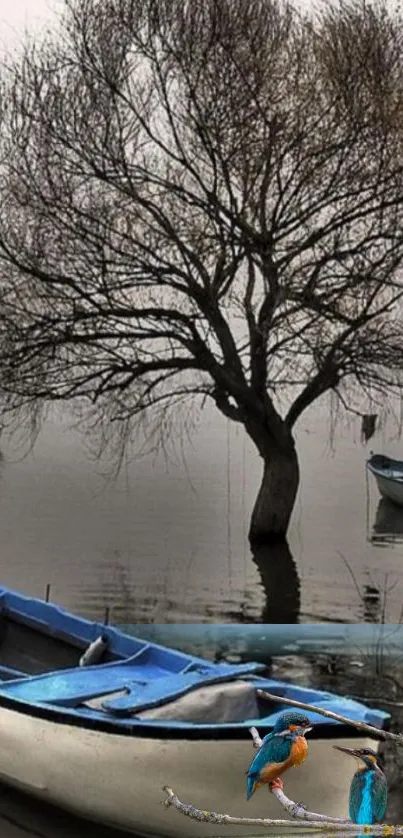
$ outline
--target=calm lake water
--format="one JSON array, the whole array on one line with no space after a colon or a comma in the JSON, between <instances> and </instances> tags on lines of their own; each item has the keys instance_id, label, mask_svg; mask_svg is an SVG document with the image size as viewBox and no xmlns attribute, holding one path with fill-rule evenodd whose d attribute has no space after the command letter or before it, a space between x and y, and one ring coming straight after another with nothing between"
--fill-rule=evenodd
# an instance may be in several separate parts
<instances>
[{"instance_id":1,"label":"calm lake water","mask_svg":"<svg viewBox=\"0 0 403 838\"><path fill-rule=\"evenodd\" d=\"M269 672L274 677L293 681L302 685L318 687L365 700L373 706L390 711L392 718L391 731L403 731L403 666L401 661L394 664L393 671L395 684L387 677L388 673L380 659L375 660L373 656L355 654L349 660L344 657L324 655L273 658L269 664ZM127 834L90 824L56 809L34 801L20 793L0 785L0 834L6 838L76 838L123 838ZM403 748L396 748L393 744L383 743L380 752L389 787L387 818L388 823L403 823L403 797L401 793L403 778ZM231 838L231 827L216 833L221 838ZM287 832L282 830L278 838L290 838ZM293 831L292 835L305 838L304 833ZM245 838L254 831L245 827ZM244 783L244 777L240 777L240 782ZM274 838L275 832L269 833Z\"/></svg>"},{"instance_id":2,"label":"calm lake water","mask_svg":"<svg viewBox=\"0 0 403 838\"><path fill-rule=\"evenodd\" d=\"M382 509L372 477L368 480L370 528L378 515L378 529L398 532L396 539L372 543L367 538L367 484L364 461L369 449L361 445L359 424L337 428L332 447L327 405L317 406L302 418L297 432L301 466L301 485L289 533L289 549L262 550L251 557L247 535L249 519L260 478L260 462L239 428L229 424L214 412L203 414L191 443L184 444L184 454L168 461L161 455L132 459L116 482L105 479L108 464L91 461L82 438L59 418L47 422L32 453L22 458L23 448L3 437L0 479L0 581L34 595L41 595L50 582L52 599L91 617L100 617L108 605L114 622L294 622L378 620L399 621L403 600L403 512ZM401 455L403 444L390 438L394 425L371 440L370 447L393 455Z\"/></svg>"}]
</instances>

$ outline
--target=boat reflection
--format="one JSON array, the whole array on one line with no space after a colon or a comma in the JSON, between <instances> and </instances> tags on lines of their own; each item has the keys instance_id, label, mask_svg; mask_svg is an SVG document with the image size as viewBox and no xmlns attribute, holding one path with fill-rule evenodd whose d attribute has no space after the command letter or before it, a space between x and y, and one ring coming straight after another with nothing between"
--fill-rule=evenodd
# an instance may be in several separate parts
<instances>
[{"instance_id":1,"label":"boat reflection","mask_svg":"<svg viewBox=\"0 0 403 838\"><path fill-rule=\"evenodd\" d=\"M107 827L87 821L43 801L38 801L18 790L0 783L0 835L9 838L60 838L113 838L134 838L129 833Z\"/></svg>"},{"instance_id":2,"label":"boat reflection","mask_svg":"<svg viewBox=\"0 0 403 838\"><path fill-rule=\"evenodd\" d=\"M375 519L371 536L371 541L376 545L381 546L392 543L398 543L403 542L403 508L398 506L386 498L381 498L378 504Z\"/></svg>"}]
</instances>

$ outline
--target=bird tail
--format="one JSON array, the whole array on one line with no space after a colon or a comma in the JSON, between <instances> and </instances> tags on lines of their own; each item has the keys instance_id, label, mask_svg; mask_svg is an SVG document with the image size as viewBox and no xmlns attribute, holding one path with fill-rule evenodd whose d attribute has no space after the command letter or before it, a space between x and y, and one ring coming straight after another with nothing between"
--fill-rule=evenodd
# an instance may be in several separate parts
<instances>
[{"instance_id":1,"label":"bird tail","mask_svg":"<svg viewBox=\"0 0 403 838\"><path fill-rule=\"evenodd\" d=\"M256 789L257 785L256 780L257 780L256 776L252 774L248 774L247 779L247 792L246 797L248 801Z\"/></svg>"}]
</instances>

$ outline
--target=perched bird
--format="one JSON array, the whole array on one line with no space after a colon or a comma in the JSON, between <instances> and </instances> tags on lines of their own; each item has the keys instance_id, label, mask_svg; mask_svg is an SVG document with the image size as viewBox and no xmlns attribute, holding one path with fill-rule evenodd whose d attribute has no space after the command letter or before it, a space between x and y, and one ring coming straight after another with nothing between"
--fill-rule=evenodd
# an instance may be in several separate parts
<instances>
[{"instance_id":1,"label":"perched bird","mask_svg":"<svg viewBox=\"0 0 403 838\"><path fill-rule=\"evenodd\" d=\"M361 749L347 748L339 746L332 746L338 750L362 761L363 766L358 769L354 775L350 786L349 813L350 819L357 824L371 824L383 821L386 812L388 791L386 778L377 761L377 755L373 750L366 748Z\"/></svg>"},{"instance_id":2,"label":"perched bird","mask_svg":"<svg viewBox=\"0 0 403 838\"><path fill-rule=\"evenodd\" d=\"M307 755L308 746L304 735L312 729L307 717L299 713L293 712L287 712L280 716L271 733L264 737L262 743L247 772L247 799L249 800L256 788L263 784L271 785L289 768L303 762Z\"/></svg>"}]
</instances>

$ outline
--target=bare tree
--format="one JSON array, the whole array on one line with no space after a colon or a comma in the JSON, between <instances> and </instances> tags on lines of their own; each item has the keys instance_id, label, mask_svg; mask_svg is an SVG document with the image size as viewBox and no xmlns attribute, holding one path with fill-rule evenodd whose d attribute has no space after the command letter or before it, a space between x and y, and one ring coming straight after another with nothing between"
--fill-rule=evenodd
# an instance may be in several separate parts
<instances>
[{"instance_id":1,"label":"bare tree","mask_svg":"<svg viewBox=\"0 0 403 838\"><path fill-rule=\"evenodd\" d=\"M243 425L263 460L263 475L250 526L251 540L285 537L300 476L292 431L303 410L325 393L333 390L348 409L354 406L351 394L357 386L373 398L399 386L403 358L400 267L403 255L402 120L403 30L397 13L388 12L385 4L351 0L305 16L281 0L66 0L62 33L26 47L23 56L4 69L1 95L0 184L0 385L2 413L35 412L51 400L88 400L105 427L131 429L148 414L165 430L173 407L188 410L189 400L210 398L225 416Z\"/></svg>"}]
</instances>

